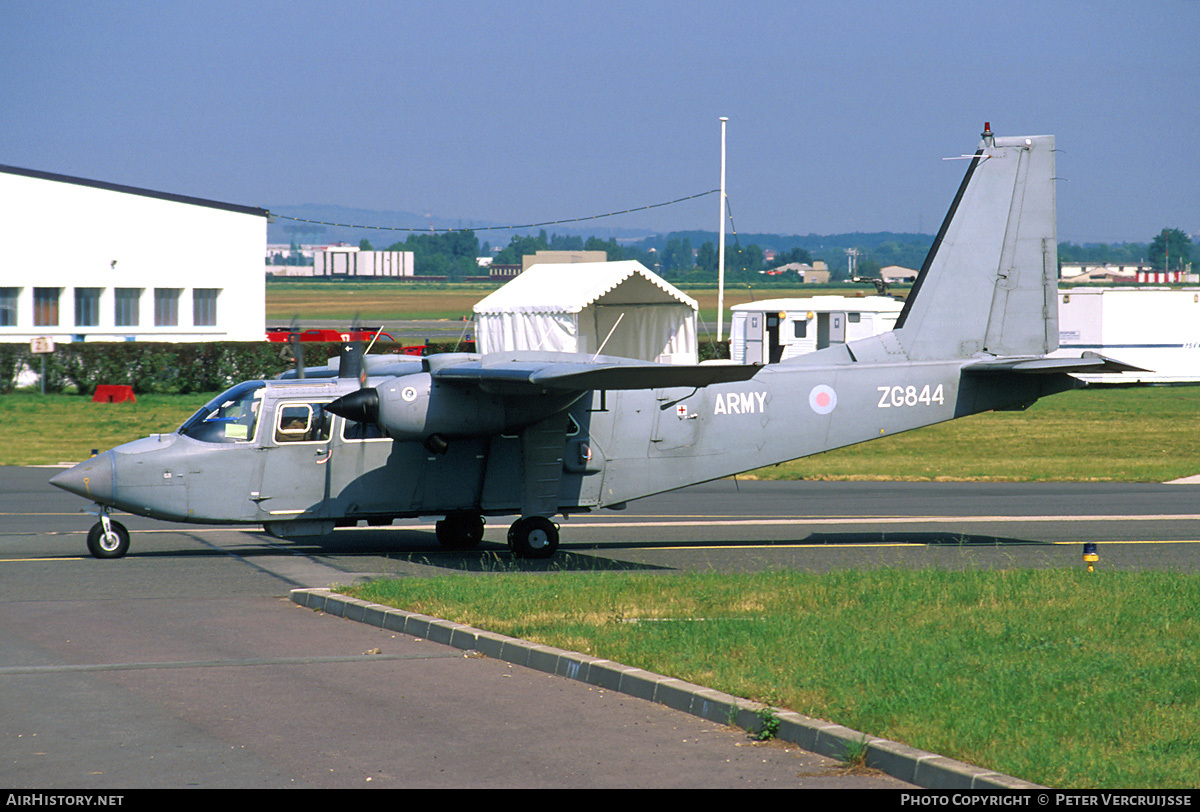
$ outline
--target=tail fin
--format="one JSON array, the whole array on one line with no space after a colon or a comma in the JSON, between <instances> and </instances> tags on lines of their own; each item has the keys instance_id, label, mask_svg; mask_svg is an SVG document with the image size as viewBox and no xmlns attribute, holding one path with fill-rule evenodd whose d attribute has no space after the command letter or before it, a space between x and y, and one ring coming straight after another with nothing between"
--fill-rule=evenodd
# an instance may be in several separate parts
<instances>
[{"instance_id":1,"label":"tail fin","mask_svg":"<svg viewBox=\"0 0 1200 812\"><path fill-rule=\"evenodd\" d=\"M1058 348L1056 202L1054 180L1054 136L997 138L986 127L982 140L898 320L895 335L910 360L969 357L979 354L1002 356L1046 354Z\"/></svg>"}]
</instances>

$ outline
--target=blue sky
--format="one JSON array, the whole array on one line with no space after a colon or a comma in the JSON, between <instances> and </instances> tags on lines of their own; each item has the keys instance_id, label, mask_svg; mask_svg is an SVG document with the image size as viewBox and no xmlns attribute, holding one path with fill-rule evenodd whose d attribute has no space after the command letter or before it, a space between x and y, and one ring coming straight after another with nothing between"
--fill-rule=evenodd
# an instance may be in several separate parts
<instances>
[{"instance_id":1,"label":"blue sky","mask_svg":"<svg viewBox=\"0 0 1200 812\"><path fill-rule=\"evenodd\" d=\"M1200 234L1200 0L988 2L588 2L423 2L260 0L193 2L0 2L0 163L264 207L321 203L503 223L555 220L645 205L713 189L719 181L719 116L728 116L728 191L739 232L936 231L961 176L963 164L940 159L974 150L985 119L999 135L1054 133L1058 140L1059 236L1064 241L1147 241L1165 225ZM611 226L716 230L717 200L710 196L689 203L604 221Z\"/></svg>"}]
</instances>

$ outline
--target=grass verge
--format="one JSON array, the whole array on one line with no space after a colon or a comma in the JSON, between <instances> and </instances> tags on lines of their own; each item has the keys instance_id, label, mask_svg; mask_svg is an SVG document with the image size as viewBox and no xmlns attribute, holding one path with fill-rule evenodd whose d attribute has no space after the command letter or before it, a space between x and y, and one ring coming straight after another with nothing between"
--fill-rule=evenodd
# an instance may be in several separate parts
<instances>
[{"instance_id":1,"label":"grass verge","mask_svg":"<svg viewBox=\"0 0 1200 812\"><path fill-rule=\"evenodd\" d=\"M807 714L1043 784L1064 787L1196 787L1200 769L1200 623L1193 610L1200 600L1200 577L1187 574L1045 570L944 572L882 569L821 574L770 572L751 575L694 574L554 573L538 578L519 573L378 581L349 591L358 597L610 659Z\"/></svg>"}]
</instances>

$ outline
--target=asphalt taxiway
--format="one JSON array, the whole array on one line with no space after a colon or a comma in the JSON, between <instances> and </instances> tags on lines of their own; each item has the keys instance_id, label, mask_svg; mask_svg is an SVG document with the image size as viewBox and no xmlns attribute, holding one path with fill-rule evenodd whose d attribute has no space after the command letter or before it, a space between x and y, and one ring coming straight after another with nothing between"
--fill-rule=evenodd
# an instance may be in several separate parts
<instances>
[{"instance_id":1,"label":"asphalt taxiway","mask_svg":"<svg viewBox=\"0 0 1200 812\"><path fill-rule=\"evenodd\" d=\"M293 587L326 587L364 577L543 568L723 569L794 567L819 570L850 566L1079 566L1083 540L1099 542L1100 567L1196 569L1200 567L1200 485L716 482L562 522L563 551L555 562L512 562L502 544L507 521L492 520L480 551L441 552L429 522L342 531L312 542L282 543L252 529L170 525L122 516L133 536L132 552L120 561L98 561L86 555L84 536L93 518L79 513L80 501L47 485L52 469L0 468L0 704L5 720L0 781L12 787L262 786L365 787L812 786L899 787L887 776L843 775L836 763L793 748L753 745L737 731L637 699L297 607L285 597Z\"/></svg>"}]
</instances>

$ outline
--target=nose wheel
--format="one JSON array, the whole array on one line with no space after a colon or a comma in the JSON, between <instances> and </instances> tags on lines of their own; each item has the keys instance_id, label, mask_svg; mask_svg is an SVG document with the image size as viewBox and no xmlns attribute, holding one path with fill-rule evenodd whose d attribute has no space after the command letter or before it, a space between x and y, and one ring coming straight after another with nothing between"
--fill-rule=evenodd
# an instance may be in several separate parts
<instances>
[{"instance_id":1,"label":"nose wheel","mask_svg":"<svg viewBox=\"0 0 1200 812\"><path fill-rule=\"evenodd\" d=\"M535 558L542 559L552 557L559 545L559 533L557 525L542 516L531 516L519 519L512 524L508 533L508 545L515 556L522 558Z\"/></svg>"},{"instance_id":2,"label":"nose wheel","mask_svg":"<svg viewBox=\"0 0 1200 812\"><path fill-rule=\"evenodd\" d=\"M100 520L93 525L88 534L87 541L88 549L92 556L101 559L114 559L123 557L128 551L130 543L129 532L121 523L110 519L107 515L102 515Z\"/></svg>"}]
</instances>

